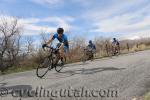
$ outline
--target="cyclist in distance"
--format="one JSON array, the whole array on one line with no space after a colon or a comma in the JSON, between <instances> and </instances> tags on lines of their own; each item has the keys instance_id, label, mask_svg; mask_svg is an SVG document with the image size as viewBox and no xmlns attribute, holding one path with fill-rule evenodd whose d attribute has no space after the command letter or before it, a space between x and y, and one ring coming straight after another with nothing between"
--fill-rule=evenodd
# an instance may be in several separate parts
<instances>
[{"instance_id":1,"label":"cyclist in distance","mask_svg":"<svg viewBox=\"0 0 150 100\"><path fill-rule=\"evenodd\" d=\"M94 43L93 44L92 40L89 40L89 44L88 44L87 48L94 53L95 53L96 49L96 47Z\"/></svg>"},{"instance_id":2,"label":"cyclist in distance","mask_svg":"<svg viewBox=\"0 0 150 100\"><path fill-rule=\"evenodd\" d=\"M92 60L94 56L94 53L96 53L96 47L94 43L93 44L92 40L89 40L89 44L87 46L87 52L91 52L91 55L90 53Z\"/></svg>"},{"instance_id":3,"label":"cyclist in distance","mask_svg":"<svg viewBox=\"0 0 150 100\"><path fill-rule=\"evenodd\" d=\"M119 41L115 38L113 38L112 47L114 55L120 52L120 45Z\"/></svg>"}]
</instances>

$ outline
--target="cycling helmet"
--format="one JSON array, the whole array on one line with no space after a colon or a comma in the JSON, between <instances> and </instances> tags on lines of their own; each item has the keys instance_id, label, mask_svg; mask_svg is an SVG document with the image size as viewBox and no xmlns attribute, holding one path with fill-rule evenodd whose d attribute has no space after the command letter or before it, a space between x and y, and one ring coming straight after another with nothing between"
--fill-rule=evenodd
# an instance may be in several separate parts
<instances>
[{"instance_id":1,"label":"cycling helmet","mask_svg":"<svg viewBox=\"0 0 150 100\"><path fill-rule=\"evenodd\" d=\"M93 43L92 42L92 40L89 40L89 44Z\"/></svg>"},{"instance_id":2,"label":"cycling helmet","mask_svg":"<svg viewBox=\"0 0 150 100\"><path fill-rule=\"evenodd\" d=\"M57 31L58 34L63 34L64 30L63 28L58 28Z\"/></svg>"},{"instance_id":3,"label":"cycling helmet","mask_svg":"<svg viewBox=\"0 0 150 100\"><path fill-rule=\"evenodd\" d=\"M116 41L116 38L113 38L114 41Z\"/></svg>"}]
</instances>

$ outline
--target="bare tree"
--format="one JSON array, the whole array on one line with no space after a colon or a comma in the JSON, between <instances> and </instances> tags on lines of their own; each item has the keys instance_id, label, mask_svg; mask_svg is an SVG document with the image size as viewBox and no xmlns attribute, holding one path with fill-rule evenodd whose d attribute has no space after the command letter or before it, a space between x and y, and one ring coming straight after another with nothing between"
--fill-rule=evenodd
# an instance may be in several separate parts
<instances>
[{"instance_id":1,"label":"bare tree","mask_svg":"<svg viewBox=\"0 0 150 100\"><path fill-rule=\"evenodd\" d=\"M26 45L27 50L27 54L29 54L33 52L34 50L34 42L32 37L30 36L29 35L26 39L27 44Z\"/></svg>"},{"instance_id":2,"label":"bare tree","mask_svg":"<svg viewBox=\"0 0 150 100\"><path fill-rule=\"evenodd\" d=\"M3 67L13 66L16 62L17 64L17 56L19 55L20 51L20 45L21 33L21 29L22 31L21 27L18 26L18 20L14 18L10 20L7 19L7 18L4 18L0 19L0 65L1 69Z\"/></svg>"},{"instance_id":3,"label":"bare tree","mask_svg":"<svg viewBox=\"0 0 150 100\"><path fill-rule=\"evenodd\" d=\"M42 43L46 43L46 42L50 37L50 35L49 34L45 34L47 33L43 31L40 33L41 41L41 45Z\"/></svg>"}]
</instances>

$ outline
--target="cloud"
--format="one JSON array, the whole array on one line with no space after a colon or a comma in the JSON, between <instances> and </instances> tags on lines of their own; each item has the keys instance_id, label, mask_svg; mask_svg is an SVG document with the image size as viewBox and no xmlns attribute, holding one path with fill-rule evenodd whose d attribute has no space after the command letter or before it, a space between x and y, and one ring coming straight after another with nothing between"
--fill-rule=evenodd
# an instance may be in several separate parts
<instances>
[{"instance_id":1,"label":"cloud","mask_svg":"<svg viewBox=\"0 0 150 100\"><path fill-rule=\"evenodd\" d=\"M45 26L37 25L42 22L43 22L43 19L35 18L28 18L24 19L26 18L23 18L19 19L19 24L23 26L24 28L24 35L39 35L42 31L47 32L54 32L55 27Z\"/></svg>"},{"instance_id":2,"label":"cloud","mask_svg":"<svg viewBox=\"0 0 150 100\"><path fill-rule=\"evenodd\" d=\"M150 30L148 28L147 30L143 30L133 33L126 34L121 36L120 37L121 40L128 39L132 40L136 39L145 38L150 38Z\"/></svg>"},{"instance_id":3,"label":"cloud","mask_svg":"<svg viewBox=\"0 0 150 100\"><path fill-rule=\"evenodd\" d=\"M18 19L18 24L19 26L23 26L24 30L24 35L38 35L43 31L47 33L53 33L57 31L55 30L59 27L62 27L66 30L64 31L68 31L72 28L71 24L68 24L73 21L75 20L72 17L66 16L65 15L64 19L59 17L55 17L39 18L24 18ZM9 22L11 22L14 18L15 17L5 15L1 15L0 18L0 19L4 18ZM57 25L41 25L41 23L48 23L52 24L53 23ZM2 19L0 22L1 23L2 23Z\"/></svg>"},{"instance_id":4,"label":"cloud","mask_svg":"<svg viewBox=\"0 0 150 100\"><path fill-rule=\"evenodd\" d=\"M84 33L88 33L89 37L91 35L96 37L97 33L98 35L107 36L120 35L121 37L128 38L133 37L135 38L143 36L148 36L145 34L149 33L150 25L150 11L150 7L149 0L68 0L70 1L64 0L27 0L20 3L23 3L32 5L36 8L31 8L31 12L32 13L28 14L19 15L20 14L21 14L17 8L17 13L19 13L18 15L21 16L25 16L23 15L30 16L38 16L40 17L26 18L19 19L20 23L22 23L24 27L25 31L24 33L29 35L32 34L39 34L43 29L47 32L55 32L56 28L59 27L64 27L66 31L70 30L74 33L78 33L76 34L81 35ZM1 0L7 2L12 1L10 0ZM46 16L48 17L41 18L41 15ZM16 9L17 6L12 6ZM15 12L12 11L15 16ZM91 33L94 33L95 31L96 35ZM14 1L19 1L17 0L11 0ZM55 16L50 16L53 14ZM70 16L75 16L73 17ZM110 34L112 33L113 35Z\"/></svg>"},{"instance_id":5,"label":"cloud","mask_svg":"<svg viewBox=\"0 0 150 100\"><path fill-rule=\"evenodd\" d=\"M146 3L148 2L147 0L143 1L139 0L126 0L128 1L113 2L108 8L106 5L105 9L104 9L100 7L98 11L98 7L97 7L86 12L86 16L84 13L83 17L92 22L90 32L105 33L118 33L122 35L119 37L127 38L133 38L150 36L146 34L150 34L150 14L149 8L150 10L150 4ZM103 10L99 10L101 9L103 9Z\"/></svg>"},{"instance_id":6,"label":"cloud","mask_svg":"<svg viewBox=\"0 0 150 100\"><path fill-rule=\"evenodd\" d=\"M31 33L34 34L38 34L42 31L46 32L47 33L53 33L57 31L55 30L59 27L63 27L64 28L66 32L70 30L72 27L69 23L68 21L61 19L63 18L55 17L46 17L48 18L38 19L25 19L21 22L25 22L22 24L24 24L26 32L25 32L27 35L27 32L31 34ZM57 25L53 26L49 26L47 25L48 26L44 25L45 26L36 25L36 23L40 23L39 24L42 22L43 23L53 23Z\"/></svg>"},{"instance_id":7,"label":"cloud","mask_svg":"<svg viewBox=\"0 0 150 100\"><path fill-rule=\"evenodd\" d=\"M98 1L100 0L96 1L98 0L93 0L96 2L94 3L90 3L91 5L90 4L91 8L90 9L86 9L88 10L83 14L83 18L87 18L94 21L101 20L115 16L120 15L127 13L134 13L132 12L137 11L143 9L143 7L145 7L148 3L150 1L146 0L145 1L141 0L123 0L125 1L117 0L101 0L101 2ZM87 2L89 2L88 0ZM82 3L81 4L82 6ZM94 19L91 19L92 18Z\"/></svg>"},{"instance_id":8,"label":"cloud","mask_svg":"<svg viewBox=\"0 0 150 100\"><path fill-rule=\"evenodd\" d=\"M116 16L112 18L100 21L96 23L95 22L95 27L98 27L94 30L92 31L103 32L111 32L126 33L135 32L141 30L143 30L149 28L150 22L149 24L150 20L150 16L146 16L142 17L139 21L132 23L133 20L138 18L135 17L138 15L132 16L134 15L122 15L120 16Z\"/></svg>"}]
</instances>

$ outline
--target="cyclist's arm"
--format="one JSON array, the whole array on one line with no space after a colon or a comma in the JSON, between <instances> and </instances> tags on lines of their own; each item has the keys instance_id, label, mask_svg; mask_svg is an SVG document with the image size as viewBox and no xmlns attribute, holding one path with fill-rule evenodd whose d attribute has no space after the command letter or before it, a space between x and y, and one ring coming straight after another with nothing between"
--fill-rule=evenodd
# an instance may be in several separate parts
<instances>
[{"instance_id":1,"label":"cyclist's arm","mask_svg":"<svg viewBox=\"0 0 150 100\"><path fill-rule=\"evenodd\" d=\"M59 48L59 49L64 47L64 43L62 42Z\"/></svg>"},{"instance_id":2,"label":"cyclist's arm","mask_svg":"<svg viewBox=\"0 0 150 100\"><path fill-rule=\"evenodd\" d=\"M67 40L63 40L61 43L60 47L59 48L59 49L64 47L65 43L65 42L69 42Z\"/></svg>"},{"instance_id":3,"label":"cyclist's arm","mask_svg":"<svg viewBox=\"0 0 150 100\"><path fill-rule=\"evenodd\" d=\"M52 35L48 41L46 43L47 45L51 43L54 38L54 35Z\"/></svg>"}]
</instances>

